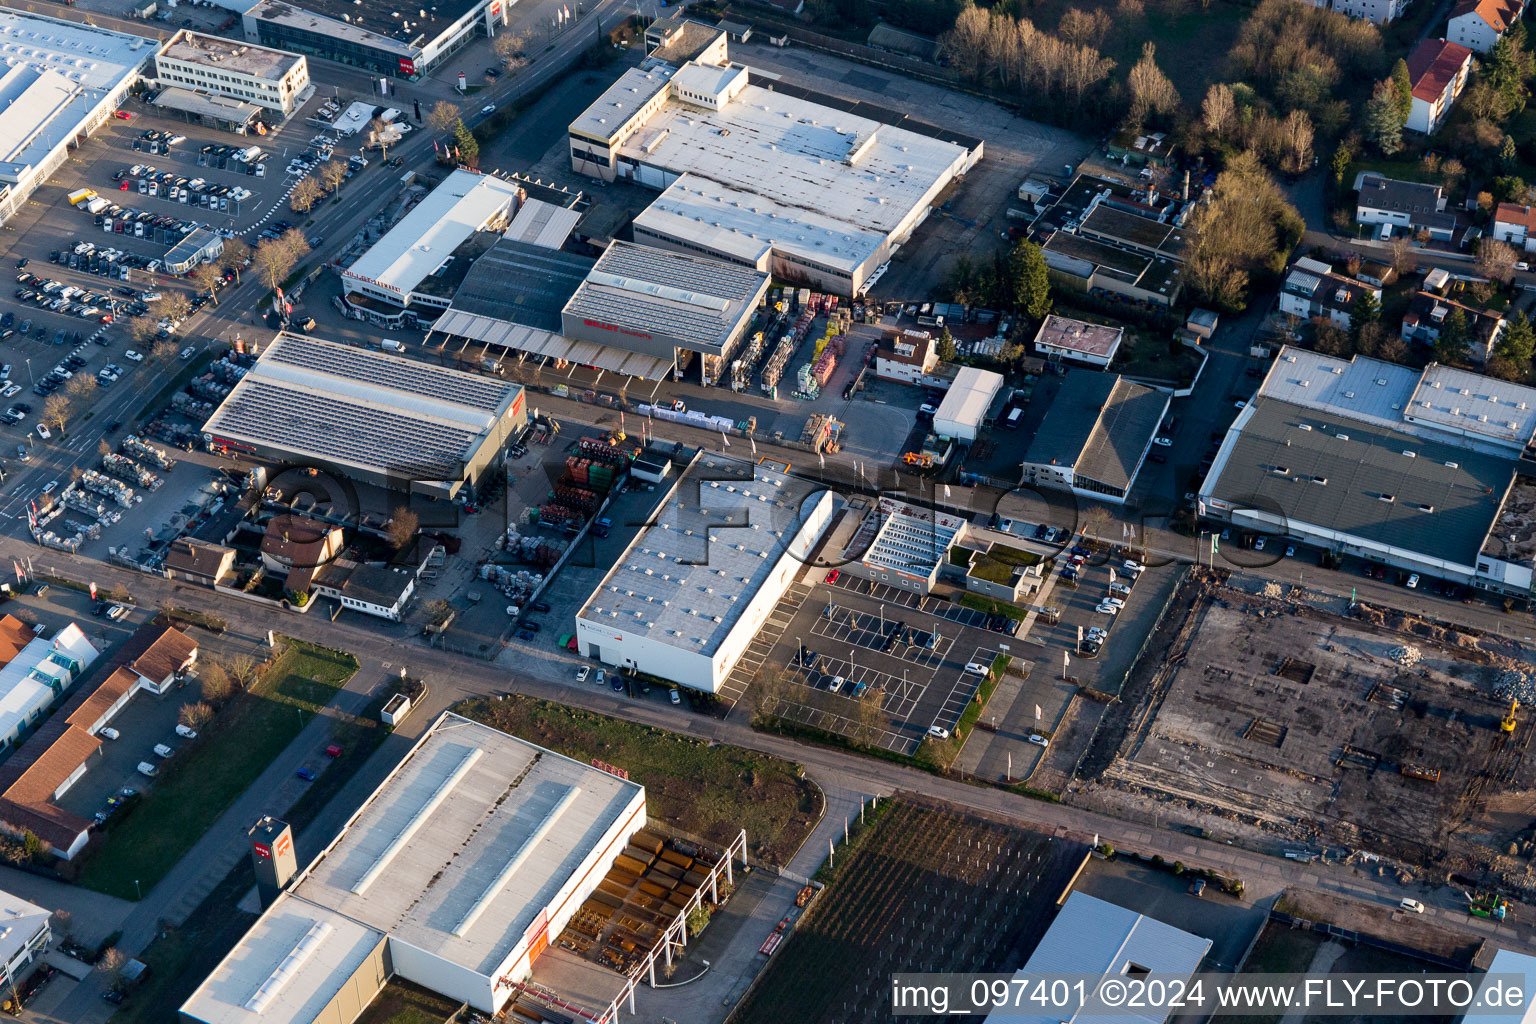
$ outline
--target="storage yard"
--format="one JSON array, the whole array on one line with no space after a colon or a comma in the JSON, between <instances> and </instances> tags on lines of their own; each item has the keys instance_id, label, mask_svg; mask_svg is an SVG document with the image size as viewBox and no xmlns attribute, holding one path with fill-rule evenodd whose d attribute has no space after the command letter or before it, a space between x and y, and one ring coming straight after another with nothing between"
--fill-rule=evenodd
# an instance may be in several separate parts
<instances>
[{"instance_id":1,"label":"storage yard","mask_svg":"<svg viewBox=\"0 0 1536 1024\"><path fill-rule=\"evenodd\" d=\"M1111 709L1087 758L1086 804L1122 812L1151 795L1157 818L1228 836L1252 834L1301 858L1331 847L1474 877L1497 876L1502 885L1529 885L1528 855L1536 765L1526 757L1534 726L1529 712L1499 696L1523 667L1503 654L1496 639L1455 632L1395 611L1390 619L1361 604L1349 619L1279 598L1238 593L1197 577L1183 584L1161 633L1136 668L1121 709Z\"/></svg>"},{"instance_id":2,"label":"storage yard","mask_svg":"<svg viewBox=\"0 0 1536 1024\"><path fill-rule=\"evenodd\" d=\"M892 973L988 971L1023 962L1050 924L1056 904L1089 855L1087 845L986 820L948 805L932 807L897 801L881 804L879 821L856 844L826 889L819 893L800 925L733 1019L740 1024L778 1024L791 1004L801 1024L859 1024L890 1019L890 980Z\"/></svg>"}]
</instances>

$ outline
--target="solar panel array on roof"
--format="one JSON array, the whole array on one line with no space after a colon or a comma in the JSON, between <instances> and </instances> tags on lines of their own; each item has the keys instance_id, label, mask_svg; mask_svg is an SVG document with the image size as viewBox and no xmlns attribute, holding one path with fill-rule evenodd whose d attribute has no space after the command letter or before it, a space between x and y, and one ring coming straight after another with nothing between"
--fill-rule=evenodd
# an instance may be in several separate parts
<instances>
[{"instance_id":1,"label":"solar panel array on roof","mask_svg":"<svg viewBox=\"0 0 1536 1024\"><path fill-rule=\"evenodd\" d=\"M294 335L283 335L270 346L264 358L277 362L364 383L489 412L495 411L505 400L507 384L496 380L408 361L362 349L352 348Z\"/></svg>"}]
</instances>

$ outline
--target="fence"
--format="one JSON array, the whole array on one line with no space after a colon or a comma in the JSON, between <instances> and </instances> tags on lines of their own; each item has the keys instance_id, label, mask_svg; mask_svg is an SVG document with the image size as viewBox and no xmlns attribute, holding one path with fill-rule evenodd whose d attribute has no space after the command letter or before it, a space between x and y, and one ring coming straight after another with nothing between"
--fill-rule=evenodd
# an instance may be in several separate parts
<instances>
[{"instance_id":1,"label":"fence","mask_svg":"<svg viewBox=\"0 0 1536 1024\"><path fill-rule=\"evenodd\" d=\"M1342 928L1331 923L1310 921L1272 908L1269 912L1269 920L1286 926L1308 930L1334 940L1375 948L1396 955L1414 958L1448 970L1462 971L1471 966L1469 962L1445 957L1365 933Z\"/></svg>"}]
</instances>

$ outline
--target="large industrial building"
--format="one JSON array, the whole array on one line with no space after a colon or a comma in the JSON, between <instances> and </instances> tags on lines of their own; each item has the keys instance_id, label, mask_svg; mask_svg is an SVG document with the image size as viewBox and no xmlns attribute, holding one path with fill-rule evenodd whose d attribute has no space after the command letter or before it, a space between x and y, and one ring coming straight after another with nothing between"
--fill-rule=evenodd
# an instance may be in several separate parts
<instances>
[{"instance_id":1,"label":"large industrial building","mask_svg":"<svg viewBox=\"0 0 1536 1024\"><path fill-rule=\"evenodd\" d=\"M252 44L180 30L168 41L155 57L155 76L160 83L209 95L229 98L261 107L269 121L279 122L287 118L313 93L306 58L301 55Z\"/></svg>"},{"instance_id":2,"label":"large industrial building","mask_svg":"<svg viewBox=\"0 0 1536 1024\"><path fill-rule=\"evenodd\" d=\"M1073 369L1067 372L1066 378L1024 454L1022 481L1030 486L1069 490L1077 496L1123 504L1151 450L1170 403L1170 394L1105 372Z\"/></svg>"},{"instance_id":3,"label":"large industrial building","mask_svg":"<svg viewBox=\"0 0 1536 1024\"><path fill-rule=\"evenodd\" d=\"M457 168L341 274L344 296L361 295L385 304L385 316L410 307L426 307L422 318L429 322L448 307L472 260L455 252L477 232L500 231L511 223L523 191L517 182Z\"/></svg>"},{"instance_id":4,"label":"large industrial building","mask_svg":"<svg viewBox=\"0 0 1536 1024\"><path fill-rule=\"evenodd\" d=\"M700 257L616 241L610 245L562 310L562 333L567 338L635 351L684 368L695 354L702 357L701 383L716 384L768 291L769 277L765 272Z\"/></svg>"},{"instance_id":5,"label":"large industrial building","mask_svg":"<svg viewBox=\"0 0 1536 1024\"><path fill-rule=\"evenodd\" d=\"M393 976L495 1015L503 1009L538 957L597 886L627 843L646 823L645 791L640 785L462 717L445 712L351 818L339 836L295 878L180 1009L183 1019L211 1024L349 1024Z\"/></svg>"},{"instance_id":6,"label":"large industrial building","mask_svg":"<svg viewBox=\"0 0 1536 1024\"><path fill-rule=\"evenodd\" d=\"M202 428L209 450L320 468L363 483L440 498L452 498L466 484L477 482L493 465L508 441L528 423L523 389L517 384L300 335L281 333L269 343L257 362L216 409Z\"/></svg>"},{"instance_id":7,"label":"large industrial building","mask_svg":"<svg viewBox=\"0 0 1536 1024\"><path fill-rule=\"evenodd\" d=\"M858 296L927 215L942 193L982 157L983 141L917 121L903 113L813 93L772 77L759 81L747 67L726 63L722 50L676 68L630 69L569 127L572 168L600 179L633 181L663 192L634 222L634 240L746 266L835 294Z\"/></svg>"},{"instance_id":8,"label":"large industrial building","mask_svg":"<svg viewBox=\"0 0 1536 1024\"><path fill-rule=\"evenodd\" d=\"M659 676L698 690L716 692L811 553L832 518L833 493L811 481L789 475L785 466L750 462L717 453L700 452L676 480L649 524L637 534L575 617L580 653L611 665Z\"/></svg>"},{"instance_id":9,"label":"large industrial building","mask_svg":"<svg viewBox=\"0 0 1536 1024\"><path fill-rule=\"evenodd\" d=\"M9 221L36 189L65 162L71 149L78 148L92 132L111 117L155 51L155 44L143 38L82 24L4 9L0 11L0 225Z\"/></svg>"},{"instance_id":10,"label":"large industrial building","mask_svg":"<svg viewBox=\"0 0 1536 1024\"><path fill-rule=\"evenodd\" d=\"M1536 428L1536 389L1434 364L1421 371L1362 357L1346 360L1285 347L1254 398L1234 421L1199 492L1200 514L1209 518L1398 568L1513 596L1531 596L1536 540L1536 480L1521 474Z\"/></svg>"},{"instance_id":11,"label":"large industrial building","mask_svg":"<svg viewBox=\"0 0 1536 1024\"><path fill-rule=\"evenodd\" d=\"M449 0L428 6L409 6L398 9L390 5L349 0L259 0L243 14L243 35L249 41L360 67L376 75L417 80L479 35L494 37L506 27L513 0Z\"/></svg>"}]
</instances>

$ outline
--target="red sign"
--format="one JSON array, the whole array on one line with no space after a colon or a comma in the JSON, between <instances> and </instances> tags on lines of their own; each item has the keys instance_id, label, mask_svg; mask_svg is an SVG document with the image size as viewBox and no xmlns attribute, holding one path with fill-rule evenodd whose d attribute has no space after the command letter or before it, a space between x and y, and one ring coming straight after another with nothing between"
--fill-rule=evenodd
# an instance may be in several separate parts
<instances>
[{"instance_id":1,"label":"red sign","mask_svg":"<svg viewBox=\"0 0 1536 1024\"><path fill-rule=\"evenodd\" d=\"M278 839L275 845L275 851L278 856L285 855L291 852L292 845L291 834L284 832Z\"/></svg>"},{"instance_id":2,"label":"red sign","mask_svg":"<svg viewBox=\"0 0 1536 1024\"><path fill-rule=\"evenodd\" d=\"M597 321L585 318L582 323L586 326L627 336L649 339L653 338L651 334L627 329Z\"/></svg>"},{"instance_id":3,"label":"red sign","mask_svg":"<svg viewBox=\"0 0 1536 1024\"><path fill-rule=\"evenodd\" d=\"M400 57L398 61L399 70L402 75L413 76L417 73L415 63L410 58Z\"/></svg>"},{"instance_id":4,"label":"red sign","mask_svg":"<svg viewBox=\"0 0 1536 1024\"><path fill-rule=\"evenodd\" d=\"M92 581L89 586L90 596L94 602L97 598L97 585Z\"/></svg>"},{"instance_id":5,"label":"red sign","mask_svg":"<svg viewBox=\"0 0 1536 1024\"><path fill-rule=\"evenodd\" d=\"M590 762L593 767L612 775L623 780L629 780L628 770L594 759Z\"/></svg>"},{"instance_id":6,"label":"red sign","mask_svg":"<svg viewBox=\"0 0 1536 1024\"><path fill-rule=\"evenodd\" d=\"M520 414L523 410L525 397L524 393L520 391L516 396L512 405L511 412L514 417Z\"/></svg>"},{"instance_id":7,"label":"red sign","mask_svg":"<svg viewBox=\"0 0 1536 1024\"><path fill-rule=\"evenodd\" d=\"M489 12L492 17L500 16L501 12L501 5L500 0L493 0L489 8Z\"/></svg>"},{"instance_id":8,"label":"red sign","mask_svg":"<svg viewBox=\"0 0 1536 1024\"><path fill-rule=\"evenodd\" d=\"M265 844L257 842L253 847L256 854L263 859L271 859L271 848Z\"/></svg>"}]
</instances>

